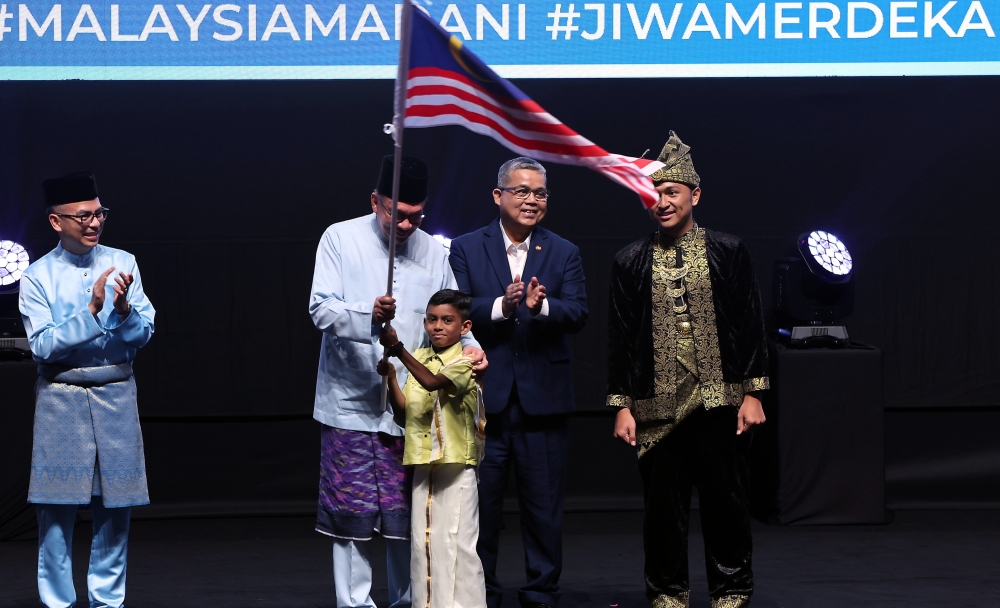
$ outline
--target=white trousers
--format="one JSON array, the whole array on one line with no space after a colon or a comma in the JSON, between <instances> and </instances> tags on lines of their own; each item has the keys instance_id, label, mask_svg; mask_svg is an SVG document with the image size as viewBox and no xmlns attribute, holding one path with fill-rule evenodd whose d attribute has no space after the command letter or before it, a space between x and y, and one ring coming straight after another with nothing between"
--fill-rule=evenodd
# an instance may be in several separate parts
<instances>
[{"instance_id":1,"label":"white trousers","mask_svg":"<svg viewBox=\"0 0 1000 608\"><path fill-rule=\"evenodd\" d=\"M333 570L337 604L337 608L376 608L370 595L372 583L371 550L371 541L345 539L334 537L333 552ZM410 540L385 539L387 555L387 573L390 608L410 608Z\"/></svg>"},{"instance_id":2,"label":"white trousers","mask_svg":"<svg viewBox=\"0 0 1000 608\"><path fill-rule=\"evenodd\" d=\"M482 608L486 607L484 573L476 548L479 532L479 505L477 480L475 466L460 464L443 464L439 465L416 465L414 470L411 527L411 584L414 608Z\"/></svg>"},{"instance_id":3,"label":"white trousers","mask_svg":"<svg viewBox=\"0 0 1000 608\"><path fill-rule=\"evenodd\" d=\"M93 517L93 536L87 580L90 608L119 608L123 605L125 593L127 546L130 518L130 508L105 508L100 496L95 496L91 506ZM72 541L77 511L81 505L73 504L36 504L39 532L38 587L41 604L49 608L69 608L76 604L76 596L72 572Z\"/></svg>"}]
</instances>

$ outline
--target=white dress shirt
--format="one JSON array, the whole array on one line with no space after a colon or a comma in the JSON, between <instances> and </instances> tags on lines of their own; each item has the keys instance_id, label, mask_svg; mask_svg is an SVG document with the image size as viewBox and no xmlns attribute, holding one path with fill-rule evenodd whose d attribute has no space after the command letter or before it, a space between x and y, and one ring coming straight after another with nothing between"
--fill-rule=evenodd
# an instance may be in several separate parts
<instances>
[{"instance_id":1,"label":"white dress shirt","mask_svg":"<svg viewBox=\"0 0 1000 608\"><path fill-rule=\"evenodd\" d=\"M384 350L378 343L381 326L373 317L374 300L385 293L389 260L388 241L379 228L374 213L362 217L334 224L325 231L318 246L309 311L315 326L323 333L314 406L314 418L324 424L341 429L384 433L400 437L404 432L393 420L391 408L381 409L381 378L375 370ZM428 301L437 290L457 287L444 247L423 231L417 230L395 250L393 296L396 300L396 313L391 325L410 353L430 343L422 324ZM399 384L404 385L408 372L398 358L393 358ZM462 345L479 346L470 332L462 337Z\"/></svg>"},{"instance_id":2,"label":"white dress shirt","mask_svg":"<svg viewBox=\"0 0 1000 608\"><path fill-rule=\"evenodd\" d=\"M504 229L501 221L500 225L505 247L512 280L522 274L526 263L531 237L531 233L520 245L514 245ZM504 320L509 317L503 314L503 295L495 300L491 314L491 320L495 322ZM549 308L547 300L543 300L539 312L532 315L535 319L547 319ZM525 291L531 277L519 277L525 284Z\"/></svg>"}]
</instances>

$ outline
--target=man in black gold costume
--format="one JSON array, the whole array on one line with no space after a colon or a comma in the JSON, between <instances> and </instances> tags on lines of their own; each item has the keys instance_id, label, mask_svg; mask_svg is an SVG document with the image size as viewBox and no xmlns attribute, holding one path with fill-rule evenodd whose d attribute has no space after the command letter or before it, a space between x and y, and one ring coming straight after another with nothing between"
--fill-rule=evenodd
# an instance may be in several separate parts
<instances>
[{"instance_id":1,"label":"man in black gold costume","mask_svg":"<svg viewBox=\"0 0 1000 608\"><path fill-rule=\"evenodd\" d=\"M661 199L649 212L658 230L621 250L614 258L610 290L608 406L618 407L614 435L638 448L638 466L643 481L645 506L644 535L646 592L653 608L687 608L689 595L687 548L692 485L698 487L712 608L737 608L749 605L752 589L750 518L741 477L737 438L765 420L758 392L768 388L766 339L759 293L748 250L738 238L695 225L692 212L701 197L700 179L694 169L689 148L672 132L658 159L666 165L651 176Z\"/></svg>"}]
</instances>

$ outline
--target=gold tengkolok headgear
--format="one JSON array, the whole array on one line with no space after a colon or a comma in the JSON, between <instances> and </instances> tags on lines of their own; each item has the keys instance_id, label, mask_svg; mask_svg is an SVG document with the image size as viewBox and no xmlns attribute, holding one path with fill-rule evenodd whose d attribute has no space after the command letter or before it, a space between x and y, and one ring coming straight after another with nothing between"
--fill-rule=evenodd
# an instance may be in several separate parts
<instances>
[{"instance_id":1,"label":"gold tengkolok headgear","mask_svg":"<svg viewBox=\"0 0 1000 608\"><path fill-rule=\"evenodd\" d=\"M684 144L674 131L669 131L669 138L657 159L666 165L649 176L655 182L663 182L668 181L682 183L694 188L699 187L700 179L694 168L690 152L690 146Z\"/></svg>"}]
</instances>

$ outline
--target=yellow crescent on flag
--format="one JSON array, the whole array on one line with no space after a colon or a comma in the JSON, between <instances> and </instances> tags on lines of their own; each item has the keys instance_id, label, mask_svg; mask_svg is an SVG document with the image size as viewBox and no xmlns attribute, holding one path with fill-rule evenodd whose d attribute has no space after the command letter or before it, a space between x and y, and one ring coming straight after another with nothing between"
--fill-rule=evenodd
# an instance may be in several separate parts
<instances>
[{"instance_id":1,"label":"yellow crescent on flag","mask_svg":"<svg viewBox=\"0 0 1000 608\"><path fill-rule=\"evenodd\" d=\"M461 55L461 50L464 43L454 35L452 35L449 41L449 51L458 64L471 76L475 79L482 82L491 82L491 80L477 75L464 61Z\"/></svg>"}]
</instances>

